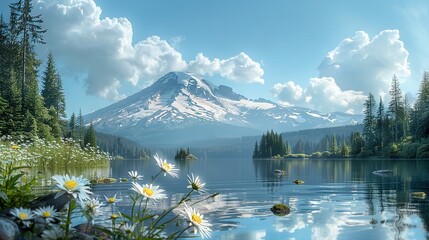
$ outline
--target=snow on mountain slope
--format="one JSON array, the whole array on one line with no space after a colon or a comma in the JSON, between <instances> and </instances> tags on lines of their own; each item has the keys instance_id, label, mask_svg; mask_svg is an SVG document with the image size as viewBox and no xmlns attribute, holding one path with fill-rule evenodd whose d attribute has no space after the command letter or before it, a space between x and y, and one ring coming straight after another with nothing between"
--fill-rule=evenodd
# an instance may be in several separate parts
<instances>
[{"instance_id":1,"label":"snow on mountain slope","mask_svg":"<svg viewBox=\"0 0 429 240\"><path fill-rule=\"evenodd\" d=\"M99 131L121 135L148 144L148 142L156 144L160 142L194 140L199 138L220 137L235 137L243 135L257 134L270 129L283 132L311 128L329 127L356 123L362 121L362 116L339 113L322 114L307 108L291 107L285 107L263 99L252 100L236 93L228 86L215 86L196 74L179 72L170 72L150 86L131 96L116 103L85 116L86 122L93 121L95 128ZM172 133L177 134L172 138Z\"/></svg>"}]
</instances>

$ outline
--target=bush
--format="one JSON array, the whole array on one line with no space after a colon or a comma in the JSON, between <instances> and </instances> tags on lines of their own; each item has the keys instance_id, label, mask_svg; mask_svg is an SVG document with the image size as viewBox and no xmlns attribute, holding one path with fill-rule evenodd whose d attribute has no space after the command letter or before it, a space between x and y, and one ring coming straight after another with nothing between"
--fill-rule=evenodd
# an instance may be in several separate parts
<instances>
[{"instance_id":1,"label":"bush","mask_svg":"<svg viewBox=\"0 0 429 240\"><path fill-rule=\"evenodd\" d=\"M429 144L425 144L421 146L417 149L416 153L416 157L419 158L429 158Z\"/></svg>"},{"instance_id":2,"label":"bush","mask_svg":"<svg viewBox=\"0 0 429 240\"><path fill-rule=\"evenodd\" d=\"M401 156L405 158L416 158L417 153L417 149L421 146L423 145L419 143L407 143L403 145L401 153Z\"/></svg>"}]
</instances>

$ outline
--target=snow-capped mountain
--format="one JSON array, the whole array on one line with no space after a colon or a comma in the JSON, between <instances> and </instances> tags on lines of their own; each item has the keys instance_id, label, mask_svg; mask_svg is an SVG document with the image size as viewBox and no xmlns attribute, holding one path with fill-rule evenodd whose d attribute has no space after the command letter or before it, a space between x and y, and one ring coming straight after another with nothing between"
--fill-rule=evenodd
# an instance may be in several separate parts
<instances>
[{"instance_id":1,"label":"snow-capped mountain","mask_svg":"<svg viewBox=\"0 0 429 240\"><path fill-rule=\"evenodd\" d=\"M362 121L362 116L339 113L322 114L316 111L305 108L295 107L285 107L265 99L252 100L234 92L231 88L223 85L217 86L213 85L196 74L179 72L170 72L148 87L135 94L116 103L85 116L87 122L92 121L97 131L120 135L150 146L154 145L176 143L202 139L236 137L259 134L271 129L282 132L313 128L329 127L350 124L355 124Z\"/></svg>"}]
</instances>

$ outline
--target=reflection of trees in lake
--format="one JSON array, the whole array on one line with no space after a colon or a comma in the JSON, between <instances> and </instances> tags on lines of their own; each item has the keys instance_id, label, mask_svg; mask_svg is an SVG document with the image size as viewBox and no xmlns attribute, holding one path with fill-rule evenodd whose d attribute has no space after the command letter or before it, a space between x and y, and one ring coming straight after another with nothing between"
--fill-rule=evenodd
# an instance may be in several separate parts
<instances>
[{"instance_id":1,"label":"reflection of trees in lake","mask_svg":"<svg viewBox=\"0 0 429 240\"><path fill-rule=\"evenodd\" d=\"M428 192L429 161L415 160L368 160L347 159L339 160L321 160L289 159L287 160L253 160L255 175L264 180L262 184L271 192L291 192L292 188L288 187L295 178L304 180L306 187L313 189L326 186L341 186L340 193L345 196L355 194L362 196L367 208L365 215L369 216L368 223L374 218L373 227L390 227L395 235L396 239L403 238L409 228L415 228L420 224L427 231L429 227L429 201L410 197L410 192L421 191ZM392 169L393 176L378 176L371 172L382 169ZM280 178L273 174L275 168L285 170L285 175ZM305 191L300 189L301 192L294 195L302 201L308 198L299 196ZM323 196L324 192L314 193L310 194ZM354 185L357 189L351 189Z\"/></svg>"}]
</instances>

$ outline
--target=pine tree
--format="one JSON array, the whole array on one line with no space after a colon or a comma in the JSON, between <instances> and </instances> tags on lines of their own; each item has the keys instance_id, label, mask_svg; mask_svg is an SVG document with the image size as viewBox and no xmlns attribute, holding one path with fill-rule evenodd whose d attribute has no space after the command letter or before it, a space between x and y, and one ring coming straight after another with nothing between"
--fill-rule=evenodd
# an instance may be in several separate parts
<instances>
[{"instance_id":1,"label":"pine tree","mask_svg":"<svg viewBox=\"0 0 429 240\"><path fill-rule=\"evenodd\" d=\"M417 138L415 139L427 138L429 135L429 72L424 71L420 85L418 95L416 101L414 105L414 109L412 112L411 126L411 130L412 134Z\"/></svg>"},{"instance_id":2,"label":"pine tree","mask_svg":"<svg viewBox=\"0 0 429 240\"><path fill-rule=\"evenodd\" d=\"M376 134L376 141L377 151L381 151L383 148L384 147L383 142L383 126L385 113L384 112L384 106L381 96L380 98L379 107L377 112L376 121L376 126L375 130Z\"/></svg>"},{"instance_id":3,"label":"pine tree","mask_svg":"<svg viewBox=\"0 0 429 240\"><path fill-rule=\"evenodd\" d=\"M27 102L26 97L27 90L25 90L27 83L26 79L28 74L27 72L28 64L27 62L29 57L31 57L32 53L32 47L31 43L38 43L45 44L43 37L43 35L46 31L41 26L42 20L40 15L31 15L32 5L30 0L19 0L18 2L10 4L11 14L13 29L17 33L13 33L20 39L21 67L21 87L22 103Z\"/></svg>"},{"instance_id":4,"label":"pine tree","mask_svg":"<svg viewBox=\"0 0 429 240\"><path fill-rule=\"evenodd\" d=\"M68 123L68 132L67 137L72 139L77 140L77 131L76 120L75 113L72 113L72 114Z\"/></svg>"},{"instance_id":5,"label":"pine tree","mask_svg":"<svg viewBox=\"0 0 429 240\"><path fill-rule=\"evenodd\" d=\"M85 129L83 117L81 110L79 110L79 114L77 118L77 139L81 146L82 147L84 147L85 146L84 141Z\"/></svg>"},{"instance_id":6,"label":"pine tree","mask_svg":"<svg viewBox=\"0 0 429 240\"><path fill-rule=\"evenodd\" d=\"M399 133L400 132L400 128L403 127L404 119L404 104L403 99L402 92L399 85L399 81L395 74L392 79L391 89L389 92L391 96L391 100L389 103L389 112L392 117L393 129L393 138L394 142L398 142L401 136Z\"/></svg>"},{"instance_id":7,"label":"pine tree","mask_svg":"<svg viewBox=\"0 0 429 240\"><path fill-rule=\"evenodd\" d=\"M258 146L258 142L256 140L254 149L253 154L253 158L258 158L259 156Z\"/></svg>"},{"instance_id":8,"label":"pine tree","mask_svg":"<svg viewBox=\"0 0 429 240\"><path fill-rule=\"evenodd\" d=\"M94 128L92 122L90 122L89 126L86 130L86 131L84 139L84 146L87 147L96 147L96 137Z\"/></svg>"},{"instance_id":9,"label":"pine tree","mask_svg":"<svg viewBox=\"0 0 429 240\"><path fill-rule=\"evenodd\" d=\"M365 102L364 105L364 115L365 115L363 123L364 125L363 135L365 140L365 147L366 151L372 154L375 152L376 140L375 127L376 129L376 120L375 115L376 109L375 107L376 105L374 96L370 93L369 93L368 97Z\"/></svg>"},{"instance_id":10,"label":"pine tree","mask_svg":"<svg viewBox=\"0 0 429 240\"><path fill-rule=\"evenodd\" d=\"M55 68L55 64L54 59L51 53L48 55L48 59L46 69L44 73L42 85L42 90L41 94L44 100L44 106L48 109L53 106L57 113L57 118L65 117L65 99L63 90L60 76Z\"/></svg>"}]
</instances>

